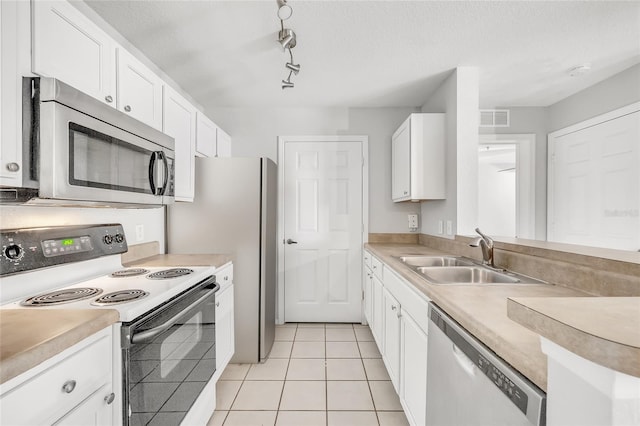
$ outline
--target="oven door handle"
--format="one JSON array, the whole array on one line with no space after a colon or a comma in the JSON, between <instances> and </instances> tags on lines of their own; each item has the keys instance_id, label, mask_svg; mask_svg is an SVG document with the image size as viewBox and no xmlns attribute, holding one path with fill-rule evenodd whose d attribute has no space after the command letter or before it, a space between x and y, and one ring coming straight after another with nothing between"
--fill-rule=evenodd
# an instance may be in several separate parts
<instances>
[{"instance_id":1,"label":"oven door handle","mask_svg":"<svg viewBox=\"0 0 640 426\"><path fill-rule=\"evenodd\" d=\"M213 289L195 301L185 309L175 315L164 323L156 327L131 335L131 342L134 344L146 343L152 340L160 334L169 329L190 311L220 289L220 285L216 283Z\"/></svg>"}]
</instances>

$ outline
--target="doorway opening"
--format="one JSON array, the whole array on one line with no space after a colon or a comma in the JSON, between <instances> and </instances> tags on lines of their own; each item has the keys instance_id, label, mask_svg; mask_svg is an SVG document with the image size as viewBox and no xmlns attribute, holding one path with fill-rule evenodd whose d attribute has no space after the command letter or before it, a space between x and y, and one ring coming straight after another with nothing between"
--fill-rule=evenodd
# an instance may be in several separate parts
<instances>
[{"instance_id":1,"label":"doorway opening","mask_svg":"<svg viewBox=\"0 0 640 426\"><path fill-rule=\"evenodd\" d=\"M478 225L486 233L490 235L533 239L535 235L535 197L534 182L535 134L495 134L493 135L480 135L478 151Z\"/></svg>"}]
</instances>

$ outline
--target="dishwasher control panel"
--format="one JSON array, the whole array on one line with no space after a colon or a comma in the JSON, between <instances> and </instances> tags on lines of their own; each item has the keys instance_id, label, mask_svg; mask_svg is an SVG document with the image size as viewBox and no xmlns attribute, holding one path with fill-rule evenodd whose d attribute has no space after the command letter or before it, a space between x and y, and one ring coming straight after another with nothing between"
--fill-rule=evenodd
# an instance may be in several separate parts
<instances>
[{"instance_id":1,"label":"dishwasher control panel","mask_svg":"<svg viewBox=\"0 0 640 426\"><path fill-rule=\"evenodd\" d=\"M527 395L511 380L494 365L477 351L477 359L473 359L480 370L504 393L525 415L527 411Z\"/></svg>"}]
</instances>

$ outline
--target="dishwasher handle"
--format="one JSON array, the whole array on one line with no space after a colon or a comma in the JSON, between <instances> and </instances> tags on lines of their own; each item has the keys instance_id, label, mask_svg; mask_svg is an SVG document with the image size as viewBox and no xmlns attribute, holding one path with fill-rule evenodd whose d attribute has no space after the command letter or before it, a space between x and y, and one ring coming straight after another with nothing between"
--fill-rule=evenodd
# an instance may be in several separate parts
<instances>
[{"instance_id":1,"label":"dishwasher handle","mask_svg":"<svg viewBox=\"0 0 640 426\"><path fill-rule=\"evenodd\" d=\"M454 358L464 371L471 377L475 377L477 369L474 363L459 347L452 343L452 351Z\"/></svg>"}]
</instances>

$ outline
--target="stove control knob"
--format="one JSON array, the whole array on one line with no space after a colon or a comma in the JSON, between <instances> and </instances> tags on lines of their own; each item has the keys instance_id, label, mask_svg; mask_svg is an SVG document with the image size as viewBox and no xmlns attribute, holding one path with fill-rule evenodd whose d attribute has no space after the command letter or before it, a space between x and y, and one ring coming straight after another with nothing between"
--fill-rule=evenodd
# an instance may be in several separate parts
<instances>
[{"instance_id":1,"label":"stove control knob","mask_svg":"<svg viewBox=\"0 0 640 426\"><path fill-rule=\"evenodd\" d=\"M103 238L103 242L108 245L111 245L113 242L113 236L109 235L105 235Z\"/></svg>"},{"instance_id":2,"label":"stove control knob","mask_svg":"<svg viewBox=\"0 0 640 426\"><path fill-rule=\"evenodd\" d=\"M4 250L4 255L8 260L15 261L19 260L23 257L24 253L22 247L16 244L12 244L7 246L6 246Z\"/></svg>"},{"instance_id":3,"label":"stove control knob","mask_svg":"<svg viewBox=\"0 0 640 426\"><path fill-rule=\"evenodd\" d=\"M119 234L115 234L114 239L116 243L123 243L124 241L124 236L122 234L118 233Z\"/></svg>"}]
</instances>

